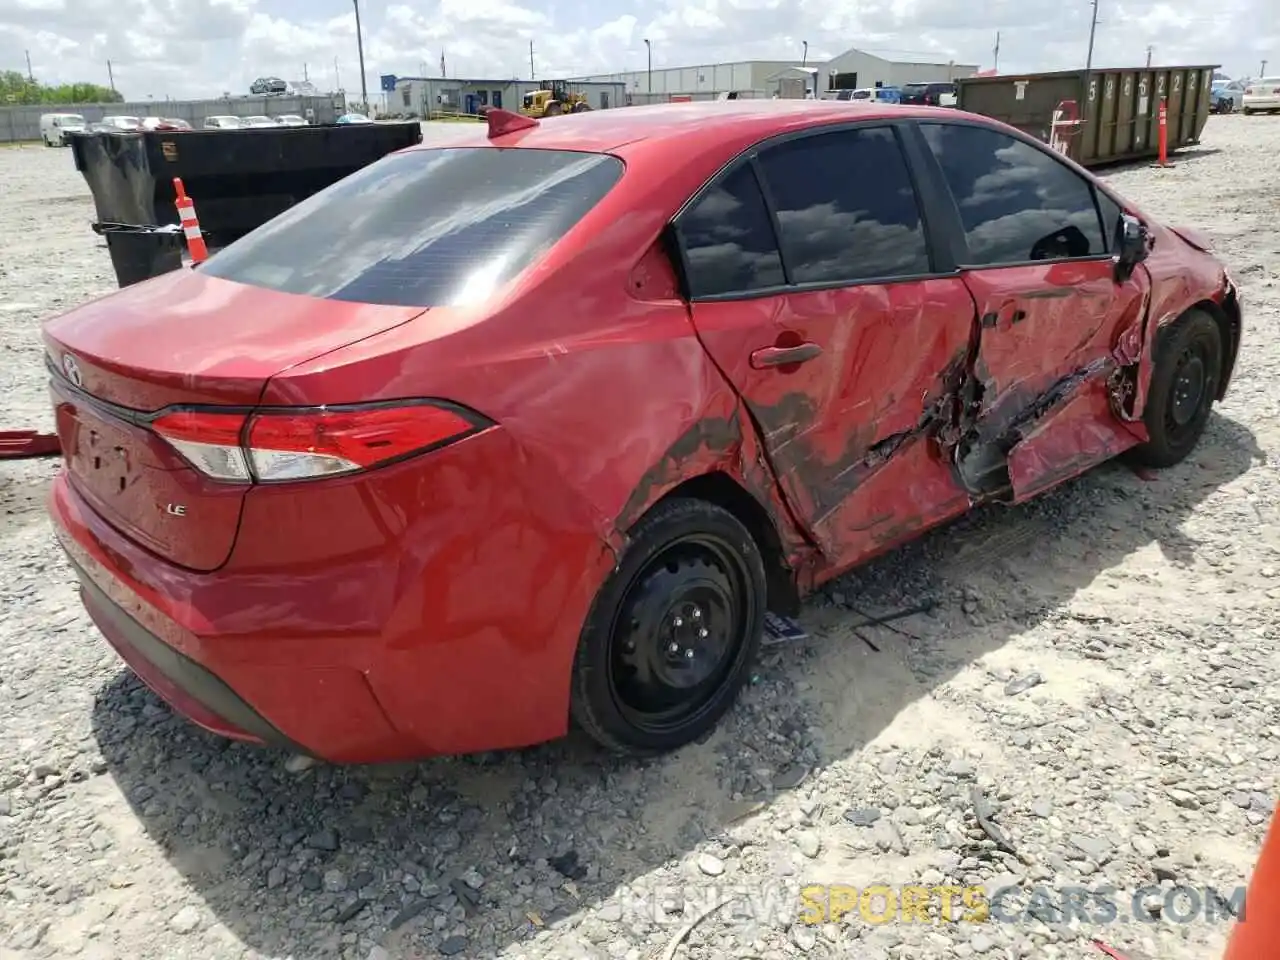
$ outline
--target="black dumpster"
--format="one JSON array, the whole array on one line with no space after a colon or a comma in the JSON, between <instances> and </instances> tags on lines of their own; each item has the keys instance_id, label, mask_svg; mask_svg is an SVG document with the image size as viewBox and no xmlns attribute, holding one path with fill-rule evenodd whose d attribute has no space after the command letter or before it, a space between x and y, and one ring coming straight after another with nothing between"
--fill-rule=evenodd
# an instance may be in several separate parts
<instances>
[{"instance_id":1,"label":"black dumpster","mask_svg":"<svg viewBox=\"0 0 1280 960\"><path fill-rule=\"evenodd\" d=\"M76 167L84 176L93 195L98 221L93 228L105 237L119 284L123 287L180 267L185 244L179 226L173 178L181 178L187 195L193 199L203 235L210 252L237 239L298 202L388 154L422 142L421 124L413 122L264 129L132 132L73 135L70 141Z\"/></svg>"}]
</instances>

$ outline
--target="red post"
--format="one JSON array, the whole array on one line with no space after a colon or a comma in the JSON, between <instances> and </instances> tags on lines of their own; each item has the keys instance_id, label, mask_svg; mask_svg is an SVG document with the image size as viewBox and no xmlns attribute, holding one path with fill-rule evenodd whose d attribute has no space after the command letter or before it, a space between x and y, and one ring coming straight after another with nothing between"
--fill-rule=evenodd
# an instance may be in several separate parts
<instances>
[{"instance_id":1,"label":"red post","mask_svg":"<svg viewBox=\"0 0 1280 960\"><path fill-rule=\"evenodd\" d=\"M204 262L208 256L207 247L203 239L196 214L193 201L185 193L184 186L180 178L174 178L174 186L177 198L175 204L178 211L181 224L193 262L197 263Z\"/></svg>"},{"instance_id":2,"label":"red post","mask_svg":"<svg viewBox=\"0 0 1280 960\"><path fill-rule=\"evenodd\" d=\"M1167 123L1167 102L1163 97L1159 103L1158 114L1158 134L1159 166L1167 166L1167 150L1168 146Z\"/></svg>"}]
</instances>

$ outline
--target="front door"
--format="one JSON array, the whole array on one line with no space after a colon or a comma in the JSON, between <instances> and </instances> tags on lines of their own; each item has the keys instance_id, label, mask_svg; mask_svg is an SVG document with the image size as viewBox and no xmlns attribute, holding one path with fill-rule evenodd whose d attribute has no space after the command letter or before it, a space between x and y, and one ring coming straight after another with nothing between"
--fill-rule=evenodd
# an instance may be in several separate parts
<instances>
[{"instance_id":1,"label":"front door","mask_svg":"<svg viewBox=\"0 0 1280 960\"><path fill-rule=\"evenodd\" d=\"M499 89L492 92L492 104L495 108L502 109L502 93Z\"/></svg>"},{"instance_id":2,"label":"front door","mask_svg":"<svg viewBox=\"0 0 1280 960\"><path fill-rule=\"evenodd\" d=\"M676 222L688 269L694 325L707 350L741 395L760 433L780 488L794 515L834 566L847 566L903 540L925 526L966 509L967 500L933 438L950 413L955 384L964 367L974 325L973 303L961 279L936 267L894 126L881 124L818 132L772 145L726 171Z\"/></svg>"},{"instance_id":3,"label":"front door","mask_svg":"<svg viewBox=\"0 0 1280 960\"><path fill-rule=\"evenodd\" d=\"M975 376L979 399L974 431L959 460L964 483L977 495L992 495L1012 489L1016 500L1024 500L1060 479L1110 457L1132 443L1135 436L1111 414L1108 378L1116 367L1112 357L1123 329L1142 322L1150 285L1145 269L1118 283L1109 251L1119 208L1050 150L989 128L958 123L928 122L919 126L954 200L965 250L960 256L965 282L974 297L980 328Z\"/></svg>"}]
</instances>

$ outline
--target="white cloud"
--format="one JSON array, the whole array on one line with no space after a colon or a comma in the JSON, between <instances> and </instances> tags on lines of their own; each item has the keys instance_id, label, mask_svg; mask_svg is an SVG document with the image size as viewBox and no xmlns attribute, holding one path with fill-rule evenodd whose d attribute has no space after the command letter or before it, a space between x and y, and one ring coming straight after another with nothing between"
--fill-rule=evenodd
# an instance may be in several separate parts
<instances>
[{"instance_id":1,"label":"white cloud","mask_svg":"<svg viewBox=\"0 0 1280 960\"><path fill-rule=\"evenodd\" d=\"M651 39L654 68L744 59L797 59L806 40L810 62L819 62L853 45L888 55L911 54L990 65L996 30L1001 32L1001 68L1011 71L1082 67L1088 35L1089 0L990 0L983 4L957 4L952 0L833 0L823 4L793 0L596 0L426 0L364 0L361 8L367 80L372 96L379 74L435 74L443 51L451 76L528 77L531 40L539 77L642 69L647 61L643 38ZM0 68L24 70L28 50L35 74L45 82L106 82L109 58L117 85L128 97L188 97L245 91L254 78L265 74L300 80L304 69L321 88L333 86L335 71L347 89L358 89L354 14L345 0L0 0ZM1103 0L1094 63L1100 66L1141 64L1149 44L1158 63L1222 63L1229 74L1256 73L1263 58L1280 68L1280 8L1274 0Z\"/></svg>"}]
</instances>

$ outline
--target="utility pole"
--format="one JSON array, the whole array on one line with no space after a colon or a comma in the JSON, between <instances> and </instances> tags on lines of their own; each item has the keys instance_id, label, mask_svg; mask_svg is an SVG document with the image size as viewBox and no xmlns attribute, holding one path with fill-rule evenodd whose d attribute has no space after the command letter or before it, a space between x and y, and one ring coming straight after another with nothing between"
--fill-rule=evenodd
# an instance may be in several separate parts
<instances>
[{"instance_id":1,"label":"utility pole","mask_svg":"<svg viewBox=\"0 0 1280 960\"><path fill-rule=\"evenodd\" d=\"M304 61L304 71L303 69L304 77L304 82L309 82L308 73L308 65Z\"/></svg>"},{"instance_id":2,"label":"utility pole","mask_svg":"<svg viewBox=\"0 0 1280 960\"><path fill-rule=\"evenodd\" d=\"M1085 120L1089 118L1090 109L1089 92L1092 79L1092 64L1098 15L1099 0L1091 0L1092 12L1086 63L1084 91L1085 95L1085 102L1081 109L1081 119Z\"/></svg>"},{"instance_id":3,"label":"utility pole","mask_svg":"<svg viewBox=\"0 0 1280 960\"><path fill-rule=\"evenodd\" d=\"M339 66L338 59L335 55L334 62L335 84L335 92L341 91L341 86L339 72Z\"/></svg>"},{"instance_id":4,"label":"utility pole","mask_svg":"<svg viewBox=\"0 0 1280 960\"><path fill-rule=\"evenodd\" d=\"M647 70L648 74L648 91L651 103L652 87L652 58L651 43L649 39L643 39L647 49L648 66Z\"/></svg>"},{"instance_id":5,"label":"utility pole","mask_svg":"<svg viewBox=\"0 0 1280 960\"><path fill-rule=\"evenodd\" d=\"M536 75L534 63L534 45L532 39L529 46L530 56L530 63L531 81L536 81Z\"/></svg>"},{"instance_id":6,"label":"utility pole","mask_svg":"<svg viewBox=\"0 0 1280 960\"><path fill-rule=\"evenodd\" d=\"M359 5L359 0L353 0L355 14L361 85L362 101L362 112L368 112L367 83L365 72L365 64L363 54L362 36Z\"/></svg>"},{"instance_id":7,"label":"utility pole","mask_svg":"<svg viewBox=\"0 0 1280 960\"><path fill-rule=\"evenodd\" d=\"M1000 48L1000 42L1001 36L1000 31L997 31L993 53L993 71L998 72L998 67Z\"/></svg>"},{"instance_id":8,"label":"utility pole","mask_svg":"<svg viewBox=\"0 0 1280 960\"><path fill-rule=\"evenodd\" d=\"M1259 77L1266 77L1266 69L1268 61L1264 59L1261 62L1261 67Z\"/></svg>"},{"instance_id":9,"label":"utility pole","mask_svg":"<svg viewBox=\"0 0 1280 960\"><path fill-rule=\"evenodd\" d=\"M26 58L26 62L28 70L28 81L33 84L35 83L30 56L29 51L24 51Z\"/></svg>"},{"instance_id":10,"label":"utility pole","mask_svg":"<svg viewBox=\"0 0 1280 960\"><path fill-rule=\"evenodd\" d=\"M1149 44L1146 49L1146 68L1150 69L1152 61L1153 46Z\"/></svg>"},{"instance_id":11,"label":"utility pole","mask_svg":"<svg viewBox=\"0 0 1280 960\"><path fill-rule=\"evenodd\" d=\"M113 94L116 93L116 87L114 83L113 69L111 61L108 58L107 63L107 68L108 72L110 89L112 90Z\"/></svg>"},{"instance_id":12,"label":"utility pole","mask_svg":"<svg viewBox=\"0 0 1280 960\"><path fill-rule=\"evenodd\" d=\"M802 61L802 68L807 67L807 57L808 41L802 41L803 46Z\"/></svg>"},{"instance_id":13,"label":"utility pole","mask_svg":"<svg viewBox=\"0 0 1280 960\"><path fill-rule=\"evenodd\" d=\"M1086 74L1091 73L1092 62L1095 43L1096 32L1096 28L1098 20L1098 12L1099 0L1091 0L1092 12L1086 63Z\"/></svg>"}]
</instances>

